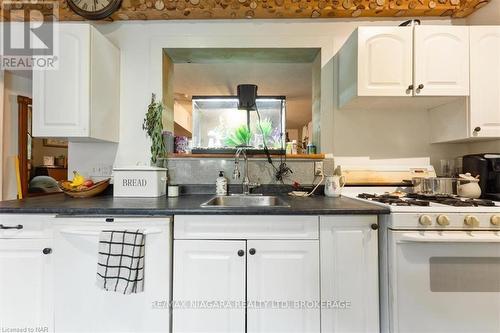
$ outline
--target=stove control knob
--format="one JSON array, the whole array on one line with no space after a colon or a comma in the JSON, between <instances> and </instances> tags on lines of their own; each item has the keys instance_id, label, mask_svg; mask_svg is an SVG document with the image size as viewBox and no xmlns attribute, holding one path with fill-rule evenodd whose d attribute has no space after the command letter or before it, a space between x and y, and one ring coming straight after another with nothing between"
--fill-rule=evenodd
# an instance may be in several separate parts
<instances>
[{"instance_id":1,"label":"stove control knob","mask_svg":"<svg viewBox=\"0 0 500 333\"><path fill-rule=\"evenodd\" d=\"M464 218L464 224L469 227L478 227L479 225L479 221L477 217L469 215Z\"/></svg>"},{"instance_id":2,"label":"stove control knob","mask_svg":"<svg viewBox=\"0 0 500 333\"><path fill-rule=\"evenodd\" d=\"M444 215L440 215L437 217L437 221L438 225L443 226L448 226L450 224L450 220L448 216Z\"/></svg>"},{"instance_id":3,"label":"stove control knob","mask_svg":"<svg viewBox=\"0 0 500 333\"><path fill-rule=\"evenodd\" d=\"M493 215L490 219L491 224L495 226L500 226L500 215Z\"/></svg>"},{"instance_id":4,"label":"stove control knob","mask_svg":"<svg viewBox=\"0 0 500 333\"><path fill-rule=\"evenodd\" d=\"M430 216L426 215L421 215L419 219L419 223L424 226L428 226L432 224L432 220Z\"/></svg>"}]
</instances>

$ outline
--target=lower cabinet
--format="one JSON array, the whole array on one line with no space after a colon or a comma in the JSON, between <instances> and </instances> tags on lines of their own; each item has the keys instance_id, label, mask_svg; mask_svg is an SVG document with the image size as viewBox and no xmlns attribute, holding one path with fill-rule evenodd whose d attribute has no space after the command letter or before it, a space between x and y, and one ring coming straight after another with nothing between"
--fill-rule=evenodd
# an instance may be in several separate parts
<instances>
[{"instance_id":1,"label":"lower cabinet","mask_svg":"<svg viewBox=\"0 0 500 333\"><path fill-rule=\"evenodd\" d=\"M54 279L56 290L54 302L55 306L55 315L56 333L124 333L128 332L141 333L168 332L170 321L168 302L170 298L171 246L170 218L166 217L82 217L60 217L54 220ZM146 234L144 266L144 292L126 295L116 292L102 290L97 285L96 278L100 232L104 230L139 230Z\"/></svg>"},{"instance_id":2,"label":"lower cabinet","mask_svg":"<svg viewBox=\"0 0 500 333\"><path fill-rule=\"evenodd\" d=\"M20 216L0 216L0 332L53 332L54 328L53 321L53 294L52 271L53 267L52 248L52 242L44 229L44 222L35 216L29 218Z\"/></svg>"},{"instance_id":3,"label":"lower cabinet","mask_svg":"<svg viewBox=\"0 0 500 333\"><path fill-rule=\"evenodd\" d=\"M173 279L175 284L173 294L173 332L245 332L245 310L244 306L245 296L246 256L246 241L190 240L175 240L174 245L174 256ZM218 303L226 303L225 307L217 308Z\"/></svg>"},{"instance_id":4,"label":"lower cabinet","mask_svg":"<svg viewBox=\"0 0 500 333\"><path fill-rule=\"evenodd\" d=\"M247 299L249 306L247 313L247 332L251 333L266 332L319 332L320 322L319 295L319 242L315 240L250 240L246 243L248 248L247 267Z\"/></svg>"},{"instance_id":5,"label":"lower cabinet","mask_svg":"<svg viewBox=\"0 0 500 333\"><path fill-rule=\"evenodd\" d=\"M329 216L320 218L321 268L321 295L323 306L321 318L322 332L335 333L366 333L379 332L379 300L378 267L378 228L376 216Z\"/></svg>"},{"instance_id":6,"label":"lower cabinet","mask_svg":"<svg viewBox=\"0 0 500 333\"><path fill-rule=\"evenodd\" d=\"M174 240L173 311L173 332L310 332L320 332L319 287L319 240L258 240Z\"/></svg>"}]
</instances>

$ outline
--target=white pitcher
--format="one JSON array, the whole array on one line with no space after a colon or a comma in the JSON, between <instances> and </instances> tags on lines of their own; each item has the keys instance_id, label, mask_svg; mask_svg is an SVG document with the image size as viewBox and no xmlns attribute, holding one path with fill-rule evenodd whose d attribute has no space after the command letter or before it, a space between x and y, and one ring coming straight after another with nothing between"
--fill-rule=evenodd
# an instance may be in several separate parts
<instances>
[{"instance_id":1,"label":"white pitcher","mask_svg":"<svg viewBox=\"0 0 500 333\"><path fill-rule=\"evenodd\" d=\"M341 176L336 175L332 176L328 176L326 177L325 188L324 193L325 191L325 196L332 197L339 197L345 184L345 176Z\"/></svg>"}]
</instances>

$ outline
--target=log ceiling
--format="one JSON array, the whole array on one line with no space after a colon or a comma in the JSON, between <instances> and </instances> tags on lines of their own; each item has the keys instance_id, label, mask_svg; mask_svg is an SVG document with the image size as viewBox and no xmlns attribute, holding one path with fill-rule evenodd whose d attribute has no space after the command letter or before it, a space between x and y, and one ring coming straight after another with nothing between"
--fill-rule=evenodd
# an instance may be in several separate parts
<instances>
[{"instance_id":1,"label":"log ceiling","mask_svg":"<svg viewBox=\"0 0 500 333\"><path fill-rule=\"evenodd\" d=\"M122 0L121 8L105 20L111 21L118 20L158 20L181 19L253 19L300 18L338 18L377 17L445 17L462 18L487 4L491 0ZM59 0L59 21L77 21L83 19L69 9L66 0Z\"/></svg>"}]
</instances>

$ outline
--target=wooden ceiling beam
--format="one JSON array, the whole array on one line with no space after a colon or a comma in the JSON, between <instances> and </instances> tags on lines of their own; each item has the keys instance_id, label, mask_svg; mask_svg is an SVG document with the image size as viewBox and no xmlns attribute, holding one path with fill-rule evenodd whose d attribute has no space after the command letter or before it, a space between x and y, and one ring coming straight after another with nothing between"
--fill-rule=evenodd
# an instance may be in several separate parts
<instances>
[{"instance_id":1,"label":"wooden ceiling beam","mask_svg":"<svg viewBox=\"0 0 500 333\"><path fill-rule=\"evenodd\" d=\"M487 4L491 0L123 0L120 9L103 21L136 20L174 20L197 19L270 19L283 18L289 19L312 18L363 18L386 17L447 17L460 18L465 17ZM70 9L65 0L59 0L59 21L78 21L85 20ZM2 21L7 20L3 16Z\"/></svg>"}]
</instances>

